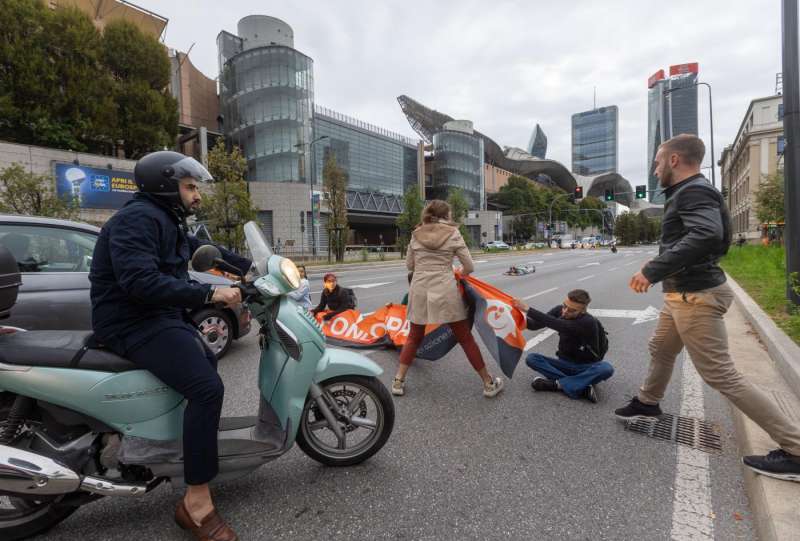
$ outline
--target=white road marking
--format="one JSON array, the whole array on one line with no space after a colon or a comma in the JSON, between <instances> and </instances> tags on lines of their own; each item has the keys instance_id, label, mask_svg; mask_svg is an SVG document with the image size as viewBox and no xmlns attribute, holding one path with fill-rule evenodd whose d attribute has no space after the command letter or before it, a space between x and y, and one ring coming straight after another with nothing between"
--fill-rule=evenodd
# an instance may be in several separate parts
<instances>
[{"instance_id":1,"label":"white road marking","mask_svg":"<svg viewBox=\"0 0 800 541\"><path fill-rule=\"evenodd\" d=\"M635 325L658 319L660 313L659 309L652 306L649 306L642 310L630 310L608 309L592 309L588 312L595 317L628 318L634 319L633 325Z\"/></svg>"},{"instance_id":2,"label":"white road marking","mask_svg":"<svg viewBox=\"0 0 800 541\"><path fill-rule=\"evenodd\" d=\"M682 445L678 445L676 474L675 474L672 525L670 536L672 541L701 540L714 540L713 506L711 499L711 487L709 457L707 453ZM683 352L681 416L699 418L704 418L704 405L702 381L685 351Z\"/></svg>"},{"instance_id":3,"label":"white road marking","mask_svg":"<svg viewBox=\"0 0 800 541\"><path fill-rule=\"evenodd\" d=\"M601 264L598 262L591 262L593 263L589 263L582 265L578 266L579 269L584 268L591 266L598 266Z\"/></svg>"},{"instance_id":4,"label":"white road marking","mask_svg":"<svg viewBox=\"0 0 800 541\"><path fill-rule=\"evenodd\" d=\"M524 351L528 351L538 344L542 342L557 332L551 329L547 329L532 338L527 342L525 346Z\"/></svg>"},{"instance_id":5,"label":"white road marking","mask_svg":"<svg viewBox=\"0 0 800 541\"><path fill-rule=\"evenodd\" d=\"M637 261L632 261L632 262L624 264L623 266L627 267L628 266L633 265L637 263Z\"/></svg>"},{"instance_id":6,"label":"white road marking","mask_svg":"<svg viewBox=\"0 0 800 541\"><path fill-rule=\"evenodd\" d=\"M552 256L555 254L553 253L547 253L542 255L545 257Z\"/></svg>"},{"instance_id":7,"label":"white road marking","mask_svg":"<svg viewBox=\"0 0 800 541\"><path fill-rule=\"evenodd\" d=\"M575 280L578 282L584 281L595 277L597 275L589 275L582 278Z\"/></svg>"},{"instance_id":8,"label":"white road marking","mask_svg":"<svg viewBox=\"0 0 800 541\"><path fill-rule=\"evenodd\" d=\"M560 288L557 287L553 287L546 290L541 291L521 298L523 300L527 300L556 290Z\"/></svg>"},{"instance_id":9,"label":"white road marking","mask_svg":"<svg viewBox=\"0 0 800 541\"><path fill-rule=\"evenodd\" d=\"M486 263L489 261L487 260L477 260L475 261L472 262L476 264L479 263Z\"/></svg>"},{"instance_id":10,"label":"white road marking","mask_svg":"<svg viewBox=\"0 0 800 541\"><path fill-rule=\"evenodd\" d=\"M613 267L609 269L609 271L613 271L618 270L618 267Z\"/></svg>"},{"instance_id":11,"label":"white road marking","mask_svg":"<svg viewBox=\"0 0 800 541\"><path fill-rule=\"evenodd\" d=\"M359 288L362 289L369 289L377 287L394 283L395 282L384 282L380 283L376 283L364 284L352 285L348 286L353 289Z\"/></svg>"}]
</instances>

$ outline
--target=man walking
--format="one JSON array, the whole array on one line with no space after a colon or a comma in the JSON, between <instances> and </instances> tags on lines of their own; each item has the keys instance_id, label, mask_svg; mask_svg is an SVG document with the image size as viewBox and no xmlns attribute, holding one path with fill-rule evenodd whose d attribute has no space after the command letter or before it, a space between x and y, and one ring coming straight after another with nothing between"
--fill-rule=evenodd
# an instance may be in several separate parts
<instances>
[{"instance_id":1,"label":"man walking","mask_svg":"<svg viewBox=\"0 0 800 541\"><path fill-rule=\"evenodd\" d=\"M630 279L630 288L639 293L645 293L653 283L663 282L664 303L655 332L648 345L651 356L649 373L637 396L626 406L615 411L617 417L625 421L662 415L659 405L671 377L676 357L685 346L699 374L708 385L722 393L740 410L767 432L781 447L763 456L743 457L744 464L761 474L782 479L800 481L800 426L789 421L766 395L744 379L736 369L729 355L726 330L723 317L733 300L733 294L718 263L720 257L726 253L731 241L730 216L721 195L699 172L705 149L702 140L695 136L683 134L666 141L658 150L655 159L655 173L666 194L659 256L649 262Z\"/></svg>"},{"instance_id":2,"label":"man walking","mask_svg":"<svg viewBox=\"0 0 800 541\"><path fill-rule=\"evenodd\" d=\"M585 398L595 404L598 400L596 384L609 378L613 375L614 370L611 364L603 359L607 349L604 332L596 319L586 312L591 299L587 291L577 289L569 292L563 303L544 313L529 307L516 298L513 306L527 315L527 326L531 331L547 327L559 332L559 344L555 359L536 353L529 354L526 360L527 365L545 377L535 377L531 385L535 391L562 391L572 399Z\"/></svg>"}]
</instances>

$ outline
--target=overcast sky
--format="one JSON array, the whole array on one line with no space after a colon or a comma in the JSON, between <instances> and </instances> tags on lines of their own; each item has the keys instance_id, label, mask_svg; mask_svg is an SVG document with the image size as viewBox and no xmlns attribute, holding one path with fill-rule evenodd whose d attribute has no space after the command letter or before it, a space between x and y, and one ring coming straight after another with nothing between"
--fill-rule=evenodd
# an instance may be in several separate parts
<instances>
[{"instance_id":1,"label":"overcast sky","mask_svg":"<svg viewBox=\"0 0 800 541\"><path fill-rule=\"evenodd\" d=\"M620 172L635 185L646 181L647 77L676 63L699 62L701 80L712 84L714 95L715 147L717 161L724 146L731 143L751 99L774 94L776 73L781 71L780 0L677 0L659 3L649 0L502 1L448 0L297 1L133 0L140 5L170 19L164 37L167 45L185 52L194 44L189 57L209 77L217 77L216 36L222 29L236 34L238 19L251 14L271 15L287 22L294 30L295 48L314 59L316 103L394 131L416 137L397 104L396 97L403 94L458 119L471 119L477 128L501 145L526 147L533 125L540 123L548 137L548 156L571 168L571 115L593 107L593 88L597 87L597 106L618 105L620 123ZM708 100L705 86L700 88L700 135L708 142Z\"/></svg>"}]
</instances>

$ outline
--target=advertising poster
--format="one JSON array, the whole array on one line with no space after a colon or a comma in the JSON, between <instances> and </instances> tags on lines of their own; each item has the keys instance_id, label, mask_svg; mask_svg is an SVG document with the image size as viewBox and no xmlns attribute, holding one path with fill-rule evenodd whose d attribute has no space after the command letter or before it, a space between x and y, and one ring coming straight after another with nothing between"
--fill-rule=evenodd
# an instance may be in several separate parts
<instances>
[{"instance_id":1,"label":"advertising poster","mask_svg":"<svg viewBox=\"0 0 800 541\"><path fill-rule=\"evenodd\" d=\"M130 199L137 189L132 172L110 169L96 168L68 163L56 162L54 166L57 194L65 200L76 202L80 208L109 209L119 209Z\"/></svg>"}]
</instances>

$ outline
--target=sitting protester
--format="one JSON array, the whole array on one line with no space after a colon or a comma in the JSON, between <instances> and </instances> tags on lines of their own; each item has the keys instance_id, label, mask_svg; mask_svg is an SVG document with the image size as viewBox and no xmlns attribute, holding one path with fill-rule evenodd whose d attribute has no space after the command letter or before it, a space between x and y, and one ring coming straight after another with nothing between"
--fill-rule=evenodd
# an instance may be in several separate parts
<instances>
[{"instance_id":1,"label":"sitting protester","mask_svg":"<svg viewBox=\"0 0 800 541\"><path fill-rule=\"evenodd\" d=\"M528 330L537 330L546 327L559 332L559 343L556 358L549 357L536 353L531 353L526 360L527 365L544 376L533 378L532 387L538 391L562 391L572 399L585 398L595 404L598 400L596 384L611 377L614 371L612 364L602 359L607 350L607 341L603 327L594 317L587 313L587 307L591 300L589 294L583 290L577 289L569 292L563 304L553 308L547 314L529 307L517 298L514 302L514 307L526 313Z\"/></svg>"},{"instance_id":2,"label":"sitting protester","mask_svg":"<svg viewBox=\"0 0 800 541\"><path fill-rule=\"evenodd\" d=\"M324 288L321 295L320 303L311 312L315 316L320 312L327 310L331 311L323 315L323 320L328 321L344 311L355 308L355 297L352 291L347 288L343 288L338 285L336 276L332 273L328 273L323 277L324 284Z\"/></svg>"},{"instance_id":3,"label":"sitting protester","mask_svg":"<svg viewBox=\"0 0 800 541\"><path fill-rule=\"evenodd\" d=\"M311 310L312 302L310 296L310 286L307 278L305 266L299 265L298 267L301 277L300 286L295 290L291 292L287 295L290 299L294 300L297 304L307 310Z\"/></svg>"}]
</instances>

